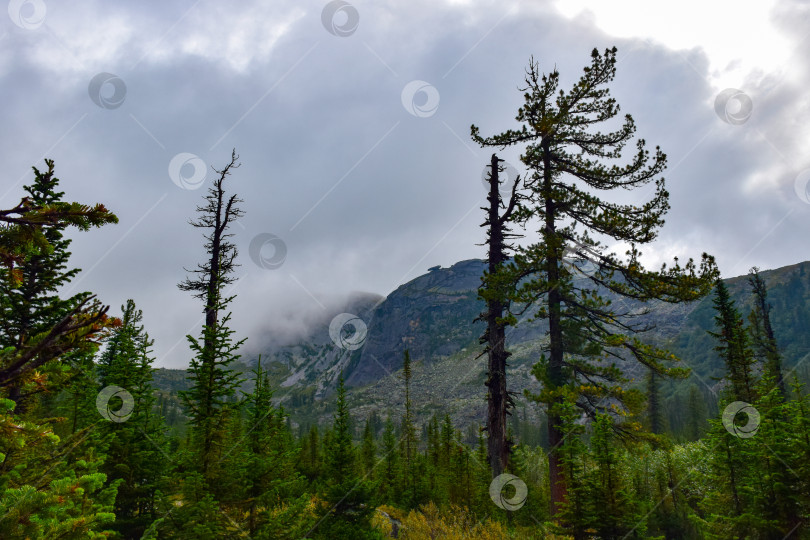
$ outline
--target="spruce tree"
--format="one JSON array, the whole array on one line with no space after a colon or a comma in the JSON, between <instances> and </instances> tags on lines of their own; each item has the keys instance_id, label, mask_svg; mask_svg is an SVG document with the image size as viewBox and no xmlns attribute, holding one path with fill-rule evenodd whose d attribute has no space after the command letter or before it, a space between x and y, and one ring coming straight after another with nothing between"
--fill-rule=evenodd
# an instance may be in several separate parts
<instances>
[{"instance_id":1,"label":"spruce tree","mask_svg":"<svg viewBox=\"0 0 810 540\"><path fill-rule=\"evenodd\" d=\"M193 355L188 370L188 378L191 383L189 390L179 393L190 418L195 460L204 478L214 486L212 468L226 445L223 428L229 417L234 414L233 405L236 395L236 389L242 381L240 375L228 369L239 356L236 352L246 339L234 341L234 331L229 328L230 314L226 309L235 296L227 296L226 287L234 282L233 273L236 267L237 247L229 240L233 235L228 229L243 213L237 206L242 201L235 195L226 196L224 182L234 169L240 166L234 149L229 162L222 170L214 170L218 175L205 198L205 205L196 207L200 219L190 222L192 226L206 230L205 237L206 261L190 271L194 277L187 277L179 286L180 290L189 291L203 301L205 318L201 339L187 336Z\"/></svg>"},{"instance_id":2,"label":"spruce tree","mask_svg":"<svg viewBox=\"0 0 810 540\"><path fill-rule=\"evenodd\" d=\"M771 307L767 299L767 286L757 267L753 267L749 272L749 280L754 298L754 305L749 316L749 327L756 356L763 364L770 375L775 381L782 396L786 396L786 389L782 369L782 360L775 337L770 317Z\"/></svg>"},{"instance_id":3,"label":"spruce tree","mask_svg":"<svg viewBox=\"0 0 810 540\"><path fill-rule=\"evenodd\" d=\"M660 434L664 433L665 427L665 419L662 408L663 406L659 379L654 370L649 370L647 377L647 415L649 431L654 434Z\"/></svg>"},{"instance_id":4,"label":"spruce tree","mask_svg":"<svg viewBox=\"0 0 810 540\"><path fill-rule=\"evenodd\" d=\"M737 400L752 403L755 399L755 376L753 372L754 359L750 347L749 337L743 325L742 317L737 309L725 283L718 279L715 288L715 296L713 303L716 314L714 319L717 332L708 332L718 343L715 349L725 364L728 378L730 396Z\"/></svg>"},{"instance_id":5,"label":"spruce tree","mask_svg":"<svg viewBox=\"0 0 810 540\"><path fill-rule=\"evenodd\" d=\"M260 357L256 367L253 371L254 390L245 395L246 429L240 441L245 443L239 458L230 468L229 474L244 492L248 515L245 528L252 537L258 530L265 526L267 519L261 509L268 509L280 506L280 501L291 500L300 495L303 487L303 477L296 472L294 465L297 457L293 449L293 439L284 420L284 411L275 407L272 401L273 394L268 373L263 370Z\"/></svg>"},{"instance_id":6,"label":"spruce tree","mask_svg":"<svg viewBox=\"0 0 810 540\"><path fill-rule=\"evenodd\" d=\"M332 539L337 538L371 538L375 536L370 526L370 519L374 509L368 504L370 499L369 485L356 474L356 458L351 436L350 421L343 376L341 375L338 383L336 408L332 434L324 456L325 474L325 485L324 502L320 520L312 532L314 538Z\"/></svg>"},{"instance_id":7,"label":"spruce tree","mask_svg":"<svg viewBox=\"0 0 810 540\"><path fill-rule=\"evenodd\" d=\"M371 424L371 420L367 419L364 429L361 450L361 462L364 474L369 475L373 474L373 472L376 462L376 444Z\"/></svg>"},{"instance_id":8,"label":"spruce tree","mask_svg":"<svg viewBox=\"0 0 810 540\"><path fill-rule=\"evenodd\" d=\"M708 415L704 399L700 391L696 385L690 385L687 403L686 428L685 432L687 440L697 440L703 435L706 425L706 419Z\"/></svg>"},{"instance_id":9,"label":"spruce tree","mask_svg":"<svg viewBox=\"0 0 810 540\"><path fill-rule=\"evenodd\" d=\"M126 538L140 538L146 529L157 517L157 492L162 486L166 472L168 447L163 420L155 409L156 400L152 386L153 359L151 349L153 342L143 327L141 310L137 309L133 300L129 299L122 308L122 323L106 340L106 348L98 360L99 383L101 387L116 386L123 388L132 398L134 408L125 422L106 422L101 425L108 440L107 458L102 469L107 475L109 481L121 480L116 501L116 519L115 528Z\"/></svg>"},{"instance_id":10,"label":"spruce tree","mask_svg":"<svg viewBox=\"0 0 810 540\"><path fill-rule=\"evenodd\" d=\"M645 517L621 469L621 454L615 439L610 417L606 415L598 415L593 425L593 434L591 440L591 455L595 465L590 476L591 520L599 538L610 539L618 539L632 537L643 538L645 530Z\"/></svg>"},{"instance_id":11,"label":"spruce tree","mask_svg":"<svg viewBox=\"0 0 810 540\"><path fill-rule=\"evenodd\" d=\"M88 369L98 348L98 341L119 321L106 316L107 309L88 292L63 300L57 291L78 272L67 269L68 243L61 235L67 226L76 226L80 231L118 221L102 204L92 205L62 202L52 160L46 160L47 172L42 173L34 167L35 183L25 188L29 195L13 208L0 211L0 538L101 538L110 535L108 525L116 518L112 512L118 482L108 483L106 475L99 471L104 455L93 428L87 397L96 389L91 373L83 392L71 392L74 417L53 418L42 393L61 391L72 376L77 383L78 369ZM31 403L26 398L35 394L39 403Z\"/></svg>"},{"instance_id":12,"label":"spruce tree","mask_svg":"<svg viewBox=\"0 0 810 540\"><path fill-rule=\"evenodd\" d=\"M60 180L55 176L53 160L45 160L47 171L43 172L32 166L35 177L33 184L24 187L27 194L15 208L0 211L0 387L16 404L17 415L24 412L24 398L29 392L38 393L44 389L43 384L33 384L26 388L34 372L49 371L55 383L61 376L51 368L50 361L62 357L66 358L69 351L86 352L92 349L91 341L116 322L105 315L109 307L102 306L91 293L80 293L64 300L58 293L80 270L68 267L70 240L63 237L66 228L72 226L84 231L118 221L117 217L100 204L91 206L62 200L64 193L57 190Z\"/></svg>"},{"instance_id":13,"label":"spruce tree","mask_svg":"<svg viewBox=\"0 0 810 540\"><path fill-rule=\"evenodd\" d=\"M386 419L382 436L382 446L384 457L384 467L381 480L381 489L383 497L386 501L393 502L398 498L399 493L401 493L399 479L400 457L394 423L390 417Z\"/></svg>"},{"instance_id":14,"label":"spruce tree","mask_svg":"<svg viewBox=\"0 0 810 540\"><path fill-rule=\"evenodd\" d=\"M416 495L416 487L415 464L418 444L410 394L410 387L412 374L409 350L404 350L403 369L404 391L404 412L401 424L400 453L402 460L402 485L401 502L407 506L413 506Z\"/></svg>"},{"instance_id":15,"label":"spruce tree","mask_svg":"<svg viewBox=\"0 0 810 540\"><path fill-rule=\"evenodd\" d=\"M321 470L321 443L319 435L318 426L314 423L302 443L302 447L300 452L299 467L302 473L312 482L319 477Z\"/></svg>"},{"instance_id":16,"label":"spruce tree","mask_svg":"<svg viewBox=\"0 0 810 540\"><path fill-rule=\"evenodd\" d=\"M654 241L670 203L662 176L667 158L658 147L652 155L641 138L637 141L635 153L626 164L621 162L623 148L633 139L636 129L631 115L614 132L600 133L598 127L616 117L620 109L608 88L616 73L616 48L600 53L594 48L590 64L569 91L559 90L559 71L543 74L532 59L526 74L525 100L516 117L521 126L490 137L482 137L477 127L470 128L473 139L481 145L505 148L525 144L521 159L529 171L525 183L528 200L519 204L515 217L521 224L538 224L539 241L519 249L513 266L517 275L531 275L517 287L516 300L537 305L536 317L549 320L549 341L541 360L542 401L547 404L550 452L549 467L553 514L565 500L568 488L560 461L560 447L566 439L559 416L566 386L576 393L576 405L592 417L608 410L608 404L620 404L625 413L637 413L644 399L624 386L628 382L617 363L632 359L663 376L683 376L687 370L672 367L673 354L644 342L636 335L647 328L629 308L617 306L607 294L643 302L656 299L672 303L696 300L708 293L718 273L713 258L704 253L699 266L690 259L684 267L676 260L670 268L664 264L658 272L644 269L637 246ZM640 188L651 183L655 186L651 200L638 204L612 203L599 195L615 190ZM626 259L604 250L598 236L630 244ZM564 259L589 259L594 271L583 272L580 266L568 264ZM616 428L635 433L633 424Z\"/></svg>"}]
</instances>

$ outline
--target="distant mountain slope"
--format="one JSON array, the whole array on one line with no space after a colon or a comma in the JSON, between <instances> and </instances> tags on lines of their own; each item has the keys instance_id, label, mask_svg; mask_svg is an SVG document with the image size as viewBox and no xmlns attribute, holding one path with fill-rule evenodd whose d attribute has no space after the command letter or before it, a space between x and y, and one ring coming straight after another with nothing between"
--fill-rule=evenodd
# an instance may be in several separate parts
<instances>
[{"instance_id":1,"label":"distant mountain slope","mask_svg":"<svg viewBox=\"0 0 810 540\"><path fill-rule=\"evenodd\" d=\"M478 337L485 326L480 322L473 324L473 320L480 314L483 304L476 298L484 265L481 260L466 260L445 269L435 267L427 273L397 288L370 315L367 339L356 362L350 366L347 385L358 386L370 383L401 367L404 350L408 349L413 361L435 359L452 355Z\"/></svg>"},{"instance_id":2,"label":"distant mountain slope","mask_svg":"<svg viewBox=\"0 0 810 540\"><path fill-rule=\"evenodd\" d=\"M295 419L304 419L308 423L329 417L329 399L339 374L343 373L350 387L355 415L366 416L372 410L399 410L401 380L395 374L401 369L403 352L407 347L415 364L414 374L415 394L425 414L439 410L449 411L461 424L479 418L484 408L485 391L483 384L485 366L478 341L484 324L471 322L484 308L476 295L485 264L480 260L466 260L447 268L437 267L399 287L386 297L360 293L353 294L342 306L323 312L299 342L284 345L270 344L263 348L262 364L270 369L277 389L276 395ZM655 326L647 338L669 346L706 386L719 384L711 378L721 376L724 369L705 330L713 329L712 295L696 303L675 305L658 302L649 303L650 312L641 319ZM774 329L788 370L810 355L810 261L761 273L768 286ZM537 361L546 330L546 323L524 321L507 336L509 349L516 352L510 361L510 387L519 393L524 388L537 388L528 370ZM362 347L348 351L336 345L329 331L331 321L339 312L357 315L368 327ZM744 317L751 310L751 296L746 275L725 280ZM628 302L620 305L631 312L643 309L642 304ZM644 374L630 363L627 372L632 376ZM254 365L258 355L248 355L242 360ZM261 342L262 335L252 340Z\"/></svg>"},{"instance_id":3,"label":"distant mountain slope","mask_svg":"<svg viewBox=\"0 0 810 540\"><path fill-rule=\"evenodd\" d=\"M480 260L461 261L449 268L437 268L399 287L370 313L367 341L348 369L348 385L361 386L375 381L400 368L403 350L409 348L412 359L433 361L449 356L475 343L483 328L482 323L471 324L484 307L477 297L477 290L485 264ZM720 367L711 342L705 331L713 328L712 296L695 303L674 305L658 302L649 302L650 313L641 319L655 326L649 337L660 342L665 341L692 367L702 375L716 374ZM806 262L778 269L761 272L769 288L769 299L773 306L773 321L776 334L785 355L786 365L792 365L810 352L808 291L810 287L810 263ZM508 335L511 345L536 341L546 332L545 323L524 321ZM726 280L744 316L751 310L751 300L746 275ZM642 304L611 297L615 303L622 303L631 311L644 309Z\"/></svg>"}]
</instances>

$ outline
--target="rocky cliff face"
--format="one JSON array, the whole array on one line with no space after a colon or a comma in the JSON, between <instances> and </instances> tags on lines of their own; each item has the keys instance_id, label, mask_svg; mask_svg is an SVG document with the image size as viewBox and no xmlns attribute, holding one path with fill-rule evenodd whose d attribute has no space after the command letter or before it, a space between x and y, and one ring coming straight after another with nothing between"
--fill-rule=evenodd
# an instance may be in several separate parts
<instances>
[{"instance_id":1,"label":"rocky cliff face","mask_svg":"<svg viewBox=\"0 0 810 540\"><path fill-rule=\"evenodd\" d=\"M393 292L372 312L368 327L368 335L358 360L351 367L346 383L356 386L367 384L401 368L404 350L408 348L412 361L435 360L448 357L471 343L483 332L484 324L480 322L472 323L482 310L482 304L476 296L484 266L481 260L469 260L460 262L447 269L434 268L427 273L401 286Z\"/></svg>"}]
</instances>

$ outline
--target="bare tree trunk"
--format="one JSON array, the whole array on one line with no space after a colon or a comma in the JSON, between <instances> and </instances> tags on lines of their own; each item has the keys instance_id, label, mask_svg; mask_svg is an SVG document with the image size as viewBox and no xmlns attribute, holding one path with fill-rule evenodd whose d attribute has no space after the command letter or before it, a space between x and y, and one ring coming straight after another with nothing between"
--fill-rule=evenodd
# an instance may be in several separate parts
<instances>
[{"instance_id":1,"label":"bare tree trunk","mask_svg":"<svg viewBox=\"0 0 810 540\"><path fill-rule=\"evenodd\" d=\"M488 390L488 410L487 421L488 443L488 455L493 477L498 476L506 470L508 464L509 446L506 429L507 417L511 403L506 384L506 361L510 354L505 348L505 325L497 320L504 316L505 305L500 295L488 298L486 316L487 330L485 335L488 339L488 377L486 383ZM511 212L510 208L501 217L500 212L501 201L499 189L499 159L493 153L490 165L488 222L489 226L488 247L488 275L495 275L506 260L504 225Z\"/></svg>"}]
</instances>

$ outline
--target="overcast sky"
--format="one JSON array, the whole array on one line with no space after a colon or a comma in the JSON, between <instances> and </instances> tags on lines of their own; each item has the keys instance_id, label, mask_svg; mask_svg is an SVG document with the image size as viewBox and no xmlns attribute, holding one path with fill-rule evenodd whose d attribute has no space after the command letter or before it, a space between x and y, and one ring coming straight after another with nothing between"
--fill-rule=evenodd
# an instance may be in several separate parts
<instances>
[{"instance_id":1,"label":"overcast sky","mask_svg":"<svg viewBox=\"0 0 810 540\"><path fill-rule=\"evenodd\" d=\"M54 160L67 200L105 204L120 217L120 224L73 235L73 264L83 269L70 291L91 290L115 310L129 297L143 310L160 367L185 367L189 356L183 335L199 333L202 306L175 286L203 256L200 232L187 225L213 177L209 166L223 167L235 147L243 164L226 184L243 198L245 215L234 229L242 263L233 307L237 333L259 343L263 332L283 332L352 290L387 293L433 266L483 256L481 221L485 194L480 174L492 150L478 148L469 140L469 126L475 122L486 136L514 126L524 68L533 54L543 72L558 67L564 89L578 78L592 48L619 47L618 75L612 89L624 112L634 115L639 135L668 154L667 182L672 209L656 244L642 248L648 263L713 253L725 277L745 273L749 267L774 268L810 259L810 207L807 186L810 176L810 74L807 57L810 10L807 3L767 0L753 3L695 0L426 1L394 2L289 1L224 3L206 0L167 2L66 2L12 0L0 26L2 208L13 206L45 156ZM249 245L255 238L266 267L251 261ZM641 202L650 192L621 196ZM517 166L518 150L502 154Z\"/></svg>"}]
</instances>

